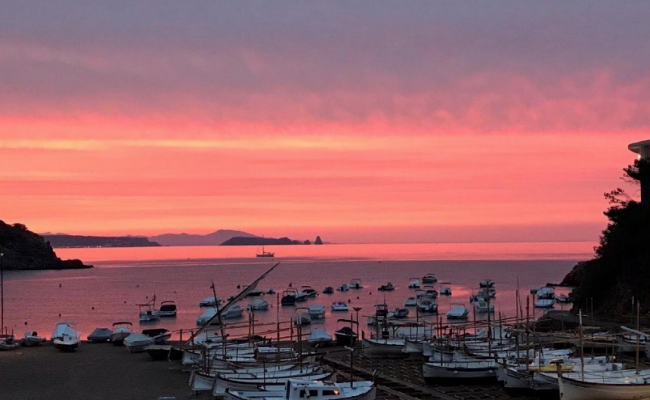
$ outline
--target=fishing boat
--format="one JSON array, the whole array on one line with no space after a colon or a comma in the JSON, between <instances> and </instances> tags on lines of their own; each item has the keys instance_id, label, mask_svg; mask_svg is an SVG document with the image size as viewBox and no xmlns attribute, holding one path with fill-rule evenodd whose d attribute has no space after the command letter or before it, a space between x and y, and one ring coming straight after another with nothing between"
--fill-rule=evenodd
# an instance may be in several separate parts
<instances>
[{"instance_id":1,"label":"fishing boat","mask_svg":"<svg viewBox=\"0 0 650 400\"><path fill-rule=\"evenodd\" d=\"M136 353L144 351L146 347L154 344L154 340L153 338L141 333L134 332L124 339L124 344L127 349L132 353Z\"/></svg>"},{"instance_id":2,"label":"fishing boat","mask_svg":"<svg viewBox=\"0 0 650 400\"><path fill-rule=\"evenodd\" d=\"M227 391L259 391L259 385L272 386L283 385L289 380L294 379L316 381L329 379L333 374L333 372L324 370L321 366L310 366L300 369L284 370L271 372L251 373L229 373L217 374L212 392L213 396L218 397L223 397Z\"/></svg>"},{"instance_id":3,"label":"fishing boat","mask_svg":"<svg viewBox=\"0 0 650 400\"><path fill-rule=\"evenodd\" d=\"M494 311L494 304L490 303L484 299L479 297L477 300L473 302L473 304L474 308L477 313L493 313Z\"/></svg>"},{"instance_id":4,"label":"fishing boat","mask_svg":"<svg viewBox=\"0 0 650 400\"><path fill-rule=\"evenodd\" d=\"M261 258L274 258L275 254L274 252L266 252L264 246L262 246L262 251L257 253L256 252L256 257Z\"/></svg>"},{"instance_id":5,"label":"fishing boat","mask_svg":"<svg viewBox=\"0 0 650 400\"><path fill-rule=\"evenodd\" d=\"M315 298L318 294L318 292L310 286L302 286L302 288L301 292L306 294L308 296L306 297Z\"/></svg>"},{"instance_id":6,"label":"fishing boat","mask_svg":"<svg viewBox=\"0 0 650 400\"><path fill-rule=\"evenodd\" d=\"M560 398L563 400L625 400L650 399L650 370L629 370L581 374L572 378L567 377L562 373L560 364L558 364L558 373L557 378L559 389Z\"/></svg>"},{"instance_id":7,"label":"fishing boat","mask_svg":"<svg viewBox=\"0 0 650 400\"><path fill-rule=\"evenodd\" d=\"M282 293L281 301L281 305L284 306L293 306L296 304L298 296L298 292L297 290L293 288L289 288Z\"/></svg>"},{"instance_id":8,"label":"fishing boat","mask_svg":"<svg viewBox=\"0 0 650 400\"><path fill-rule=\"evenodd\" d=\"M345 292L349 291L349 287L348 283L342 283L337 289L337 291L344 292Z\"/></svg>"},{"instance_id":9,"label":"fishing boat","mask_svg":"<svg viewBox=\"0 0 650 400\"><path fill-rule=\"evenodd\" d=\"M419 289L421 286L421 282L419 278L410 278L408 286L409 289Z\"/></svg>"},{"instance_id":10,"label":"fishing boat","mask_svg":"<svg viewBox=\"0 0 650 400\"><path fill-rule=\"evenodd\" d=\"M269 307L269 303L264 298L260 297L255 297L247 306L247 310L252 311L263 311L268 310Z\"/></svg>"},{"instance_id":11,"label":"fishing boat","mask_svg":"<svg viewBox=\"0 0 650 400\"><path fill-rule=\"evenodd\" d=\"M202 300L199 304L200 307L214 307L218 306L222 303L222 299L218 297L213 296L209 296Z\"/></svg>"},{"instance_id":12,"label":"fishing boat","mask_svg":"<svg viewBox=\"0 0 650 400\"><path fill-rule=\"evenodd\" d=\"M146 303L136 305L139 307L139 320L141 323L152 322L159 320L160 316L159 311L155 308L156 296L154 293L152 300Z\"/></svg>"},{"instance_id":13,"label":"fishing boat","mask_svg":"<svg viewBox=\"0 0 650 400\"><path fill-rule=\"evenodd\" d=\"M113 344L119 346L123 345L124 339L132 333L131 329L132 329L132 322L121 321L123 322L117 322L113 323L113 330L110 339Z\"/></svg>"},{"instance_id":14,"label":"fishing boat","mask_svg":"<svg viewBox=\"0 0 650 400\"><path fill-rule=\"evenodd\" d=\"M350 289L362 289L363 287L362 282L361 284L361 279L357 278L355 278L351 280L351 281L348 285Z\"/></svg>"},{"instance_id":15,"label":"fishing boat","mask_svg":"<svg viewBox=\"0 0 650 400\"><path fill-rule=\"evenodd\" d=\"M455 361L439 363L440 362L425 362L423 368L423 376L426 381L453 380L469 380L473 381L484 380L496 380L496 372L497 368L495 360L470 360L466 361Z\"/></svg>"},{"instance_id":16,"label":"fishing boat","mask_svg":"<svg viewBox=\"0 0 650 400\"><path fill-rule=\"evenodd\" d=\"M437 282L438 280L435 275L436 274L430 273L422 277L422 283L427 284L433 284Z\"/></svg>"},{"instance_id":17,"label":"fishing boat","mask_svg":"<svg viewBox=\"0 0 650 400\"><path fill-rule=\"evenodd\" d=\"M323 319L325 316L325 306L320 304L314 304L316 305L312 305L308 308L310 317L313 319Z\"/></svg>"},{"instance_id":18,"label":"fishing boat","mask_svg":"<svg viewBox=\"0 0 650 400\"><path fill-rule=\"evenodd\" d=\"M324 330L319 328L314 328L308 336L307 341L310 345L314 345L327 346L333 342L332 336Z\"/></svg>"},{"instance_id":19,"label":"fishing boat","mask_svg":"<svg viewBox=\"0 0 650 400\"><path fill-rule=\"evenodd\" d=\"M55 347L60 350L66 352L72 352L76 350L79 346L80 342L79 337L79 333L72 328L75 324L71 322L62 322L57 324L55 330L52 335L51 338Z\"/></svg>"},{"instance_id":20,"label":"fishing boat","mask_svg":"<svg viewBox=\"0 0 650 400\"><path fill-rule=\"evenodd\" d=\"M291 379L285 383L284 387L266 391L254 391L250 392L244 391L227 390L225 399L230 400L256 400L260 399L269 400L297 400L305 398L316 400L327 400L331 399L350 400L374 400L376 396L376 389L373 381L356 381L348 383L335 383L320 381L295 380Z\"/></svg>"},{"instance_id":21,"label":"fishing boat","mask_svg":"<svg viewBox=\"0 0 650 400\"><path fill-rule=\"evenodd\" d=\"M93 343L98 343L107 342L111 340L111 336L113 332L111 329L105 328L96 328L92 333L88 335L87 340Z\"/></svg>"},{"instance_id":22,"label":"fishing boat","mask_svg":"<svg viewBox=\"0 0 650 400\"><path fill-rule=\"evenodd\" d=\"M464 320L468 318L469 311L464 304L458 303L452 303L450 309L446 315L448 320Z\"/></svg>"},{"instance_id":23,"label":"fishing boat","mask_svg":"<svg viewBox=\"0 0 650 400\"><path fill-rule=\"evenodd\" d=\"M374 357L381 356L404 356L403 350L405 345L405 339L401 338L384 338L372 337L363 339L362 345L364 356Z\"/></svg>"},{"instance_id":24,"label":"fishing boat","mask_svg":"<svg viewBox=\"0 0 650 400\"><path fill-rule=\"evenodd\" d=\"M333 287L329 286L327 287L323 290L323 294L333 294L334 292L334 291Z\"/></svg>"},{"instance_id":25,"label":"fishing boat","mask_svg":"<svg viewBox=\"0 0 650 400\"><path fill-rule=\"evenodd\" d=\"M42 337L39 337L37 332L33 331L35 332L26 332L22 340L21 341L22 345L26 347L34 347L46 342L46 339Z\"/></svg>"},{"instance_id":26,"label":"fishing boat","mask_svg":"<svg viewBox=\"0 0 650 400\"><path fill-rule=\"evenodd\" d=\"M176 317L177 311L177 307L174 301L164 301L160 303L159 316L162 317Z\"/></svg>"},{"instance_id":27,"label":"fishing boat","mask_svg":"<svg viewBox=\"0 0 650 400\"><path fill-rule=\"evenodd\" d=\"M331 304L331 307L332 311L337 312L344 312L348 311L348 305L344 302L335 302Z\"/></svg>"},{"instance_id":28,"label":"fishing boat","mask_svg":"<svg viewBox=\"0 0 650 400\"><path fill-rule=\"evenodd\" d=\"M392 291L396 288L395 287L391 282L386 283L388 284L383 285L378 288L379 291Z\"/></svg>"}]
</instances>

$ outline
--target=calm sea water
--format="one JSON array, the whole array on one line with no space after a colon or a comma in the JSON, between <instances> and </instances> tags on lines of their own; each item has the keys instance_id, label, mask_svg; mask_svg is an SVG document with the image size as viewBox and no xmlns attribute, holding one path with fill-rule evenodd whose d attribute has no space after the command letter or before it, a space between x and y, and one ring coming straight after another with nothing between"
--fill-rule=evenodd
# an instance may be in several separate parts
<instances>
[{"instance_id":1,"label":"calm sea water","mask_svg":"<svg viewBox=\"0 0 650 400\"><path fill-rule=\"evenodd\" d=\"M591 257L593 243L517 243L513 244L423 244L288 246L265 249L279 256L274 260L255 258L255 247L174 247L106 249L58 249L57 254L63 258L79 258L96 266L92 269L73 271L13 271L5 273L5 325L17 335L34 330L49 337L57 321L74 321L84 337L97 327L109 327L115 321L132 321L137 330L153 327L163 327L174 330L196 328L196 318L205 310L198 307L199 300L211 295L211 280L216 284L218 296L225 298L238 293L237 286L250 283L277 261L282 263L259 287L264 290L273 288L280 292L291 284L295 287L310 285L320 292L327 286L335 287L354 278L361 279L364 289L319 296L300 305L323 304L328 308L325 321L314 326L323 327L331 332L337 328L337 319L349 317L349 313L331 313L330 304L335 301L350 302L350 307L361 307L360 315L372 315L375 304L385 301L391 308L402 307L407 297L415 295L415 291L407 288L409 278L435 272L440 282L451 282L452 296L439 296L439 309L441 314L446 312L452 302L465 303L470 309L469 296L478 290L478 282L487 278L494 280L497 288L496 311L506 315L514 315L517 280L523 293L549 282L559 282L578 260ZM178 307L178 318L140 325L137 304L148 301L155 294L158 300L174 300ZM296 314L295 307L276 307L274 295L266 298L272 305L269 311L254 313L259 323L287 320ZM391 281L397 286L394 292L377 292L377 287ZM241 305L244 309L250 300L244 300ZM249 319L245 311L242 321Z\"/></svg>"}]
</instances>

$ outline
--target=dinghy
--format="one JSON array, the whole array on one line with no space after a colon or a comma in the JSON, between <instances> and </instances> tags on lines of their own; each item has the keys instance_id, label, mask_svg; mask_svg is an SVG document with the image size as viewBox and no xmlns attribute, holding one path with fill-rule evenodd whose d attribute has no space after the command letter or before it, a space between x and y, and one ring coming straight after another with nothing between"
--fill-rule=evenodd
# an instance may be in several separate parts
<instances>
[{"instance_id":1,"label":"dinghy","mask_svg":"<svg viewBox=\"0 0 650 400\"><path fill-rule=\"evenodd\" d=\"M312 319L323 319L325 316L325 306L320 304L311 305L308 309L309 314Z\"/></svg>"},{"instance_id":2,"label":"dinghy","mask_svg":"<svg viewBox=\"0 0 650 400\"><path fill-rule=\"evenodd\" d=\"M11 335L4 335L0 336L0 351L7 351L16 349L20 344L19 342L15 341L13 336Z\"/></svg>"},{"instance_id":3,"label":"dinghy","mask_svg":"<svg viewBox=\"0 0 650 400\"><path fill-rule=\"evenodd\" d=\"M22 340L22 345L26 347L30 347L37 346L45 342L46 340L45 338L41 337L38 336L37 332L33 331L35 332L26 332L23 339Z\"/></svg>"}]
</instances>

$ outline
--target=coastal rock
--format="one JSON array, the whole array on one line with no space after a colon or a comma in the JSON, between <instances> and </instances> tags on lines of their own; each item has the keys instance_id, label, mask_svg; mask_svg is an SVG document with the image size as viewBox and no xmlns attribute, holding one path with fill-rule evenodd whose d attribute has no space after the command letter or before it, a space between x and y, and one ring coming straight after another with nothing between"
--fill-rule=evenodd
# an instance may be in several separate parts
<instances>
[{"instance_id":1,"label":"coastal rock","mask_svg":"<svg viewBox=\"0 0 650 400\"><path fill-rule=\"evenodd\" d=\"M16 224L10 225L0 220L0 253L4 254L1 261L4 269L9 270L35 270L58 269L69 269L92 268L79 260L62 260L57 257L51 245L36 233L29 231L25 225L21 224Z\"/></svg>"},{"instance_id":2,"label":"coastal rock","mask_svg":"<svg viewBox=\"0 0 650 400\"><path fill-rule=\"evenodd\" d=\"M323 243L320 237L321 236L317 236L314 242L315 245L322 245Z\"/></svg>"}]
</instances>

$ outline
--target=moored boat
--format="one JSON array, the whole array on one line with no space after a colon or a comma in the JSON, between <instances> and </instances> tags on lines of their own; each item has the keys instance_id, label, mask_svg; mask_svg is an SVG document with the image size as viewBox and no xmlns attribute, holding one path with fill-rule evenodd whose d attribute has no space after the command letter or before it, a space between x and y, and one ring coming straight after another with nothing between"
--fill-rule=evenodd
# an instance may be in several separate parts
<instances>
[{"instance_id":1,"label":"moored boat","mask_svg":"<svg viewBox=\"0 0 650 400\"><path fill-rule=\"evenodd\" d=\"M124 339L132 333L131 328L132 330L132 322L122 321L113 323L113 330L110 338L111 342L115 345L123 345Z\"/></svg>"}]
</instances>

